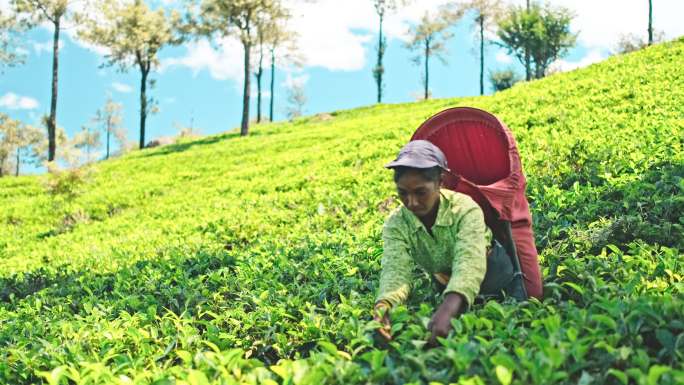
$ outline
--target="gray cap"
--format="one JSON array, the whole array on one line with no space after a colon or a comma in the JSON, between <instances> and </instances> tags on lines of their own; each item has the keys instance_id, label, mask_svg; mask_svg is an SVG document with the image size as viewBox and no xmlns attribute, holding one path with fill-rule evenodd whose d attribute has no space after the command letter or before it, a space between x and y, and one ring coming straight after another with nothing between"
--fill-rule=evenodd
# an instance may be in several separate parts
<instances>
[{"instance_id":1,"label":"gray cap","mask_svg":"<svg viewBox=\"0 0 684 385\"><path fill-rule=\"evenodd\" d=\"M414 140L406 144L400 151L396 159L393 161L385 165L385 168L392 168L401 166L417 168L429 168L438 166L445 170L449 171L445 155L436 145L426 140Z\"/></svg>"}]
</instances>

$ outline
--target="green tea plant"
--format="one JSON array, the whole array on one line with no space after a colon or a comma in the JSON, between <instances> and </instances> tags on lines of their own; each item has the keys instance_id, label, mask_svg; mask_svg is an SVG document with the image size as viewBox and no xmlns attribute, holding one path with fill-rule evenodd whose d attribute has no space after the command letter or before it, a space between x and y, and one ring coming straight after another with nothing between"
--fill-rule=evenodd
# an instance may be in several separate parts
<instances>
[{"instance_id":1,"label":"green tea plant","mask_svg":"<svg viewBox=\"0 0 684 385\"><path fill-rule=\"evenodd\" d=\"M69 203L69 213L80 213L82 219L64 227L65 212L54 209L54 198L44 187L45 176L0 179L0 383L17 384L546 384L684 384L684 150L684 40L679 39L572 72L518 85L492 96L366 107L330 113L331 119L303 117L290 122L256 125L248 138L232 132L134 153L95 165ZM409 138L419 123L442 109L461 105L479 107L497 114L515 133L528 182L527 188L545 282L544 301L479 303L453 322L454 332L435 349L425 350L427 321L440 300L428 277L416 272L416 288L408 303L392 312L394 340L388 344L376 340L370 313L376 291L382 253L381 226L388 212L397 206L390 174L382 166Z\"/></svg>"}]
</instances>

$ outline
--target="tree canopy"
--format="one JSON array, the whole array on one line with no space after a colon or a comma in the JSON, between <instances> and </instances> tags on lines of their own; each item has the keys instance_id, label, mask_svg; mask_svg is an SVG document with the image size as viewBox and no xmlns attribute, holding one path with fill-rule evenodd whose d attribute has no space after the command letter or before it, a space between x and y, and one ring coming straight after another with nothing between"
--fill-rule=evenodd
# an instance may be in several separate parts
<instances>
[{"instance_id":1,"label":"tree canopy","mask_svg":"<svg viewBox=\"0 0 684 385\"><path fill-rule=\"evenodd\" d=\"M547 5L543 6L537 3L532 3L528 9L521 7L513 6L499 22L498 36L501 41L500 45L504 47L525 66L527 53L534 67L534 74L537 79L545 76L550 64L566 54L570 48L574 46L576 42L577 34L570 32L570 23L574 16L570 10L564 7Z\"/></svg>"},{"instance_id":2,"label":"tree canopy","mask_svg":"<svg viewBox=\"0 0 684 385\"><path fill-rule=\"evenodd\" d=\"M148 77L151 71L159 64L158 53L163 47L182 43L186 37L183 33L185 29L179 13L175 11L166 11L162 9L152 10L142 0L137 0L131 3L123 0L100 0L98 14L83 18L84 27L80 34L83 39L107 48L109 52L105 55L106 61L105 65L117 65L121 71L126 71L136 65L141 72L140 95L140 134L139 147L143 148L145 144L145 127L147 115L151 112L152 102L147 96Z\"/></svg>"},{"instance_id":3,"label":"tree canopy","mask_svg":"<svg viewBox=\"0 0 684 385\"><path fill-rule=\"evenodd\" d=\"M450 24L448 20L440 16L433 16L426 11L418 24L409 28L409 40L404 46L410 50L416 52L412 59L416 65L424 64L423 80L424 90L424 99L429 99L429 61L431 57L435 57L444 63L447 61L446 56L447 51L446 42L453 36L447 29Z\"/></svg>"}]
</instances>

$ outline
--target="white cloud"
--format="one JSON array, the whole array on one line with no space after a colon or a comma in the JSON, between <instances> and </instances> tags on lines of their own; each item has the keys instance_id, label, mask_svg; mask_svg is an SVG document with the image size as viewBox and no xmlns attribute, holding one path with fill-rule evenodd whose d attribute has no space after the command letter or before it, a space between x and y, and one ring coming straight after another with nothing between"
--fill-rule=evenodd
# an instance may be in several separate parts
<instances>
[{"instance_id":1,"label":"white cloud","mask_svg":"<svg viewBox=\"0 0 684 385\"><path fill-rule=\"evenodd\" d=\"M366 0L347 0L342 4L336 0L321 0L314 2L306 2L299 0L286 0L293 13L291 28L299 33L300 37L297 47L302 53L305 67L319 67L334 71L355 71L364 68L377 41L378 18L372 3ZM547 0L552 4L565 6L577 13L572 25L573 31L579 31L579 43L591 50L599 49L607 53L618 41L620 34L627 33L645 34L647 22L647 3L641 0ZM243 75L243 54L241 45L237 40L229 38L215 41L218 50L205 41L187 43L185 56L163 60L162 70L177 66L190 68L195 74L206 69L213 78L221 80L232 79L240 86ZM384 33L387 38L405 40L409 25L418 21L427 9L433 12L447 0L423 0L414 2L386 15L384 22ZM670 38L684 34L684 24L679 20L684 8L684 2L680 0L659 0L654 6L654 28L665 31L666 36ZM511 58L497 53L497 60L502 63L511 63ZM526 0L504 0L509 3L524 5Z\"/></svg>"},{"instance_id":2,"label":"white cloud","mask_svg":"<svg viewBox=\"0 0 684 385\"><path fill-rule=\"evenodd\" d=\"M337 0L322 0L312 3L291 0L287 3L293 11L292 29L298 32L300 37L297 43L297 48L302 54L305 67L320 67L333 71L357 71L365 66L369 50L375 42L373 35L378 27L378 19L372 4L366 0L347 0L342 7ZM241 84L243 76L243 50L241 45L236 39L226 38L216 41L217 50L205 41L194 42L186 45L186 54L181 57L167 59L162 62L162 70L177 66L188 67L195 73L207 69L213 78L221 80L231 79ZM408 23L418 20L426 9L433 9L446 0L423 0L386 16L384 27L385 34L389 39L403 37L408 29Z\"/></svg>"},{"instance_id":3,"label":"white cloud","mask_svg":"<svg viewBox=\"0 0 684 385\"><path fill-rule=\"evenodd\" d=\"M23 56L26 56L30 54L30 51L22 47L16 47L15 50L16 54Z\"/></svg>"},{"instance_id":4,"label":"white cloud","mask_svg":"<svg viewBox=\"0 0 684 385\"><path fill-rule=\"evenodd\" d=\"M121 93L128 93L132 92L132 87L126 84L121 83L117 82L113 82L112 85L111 85L114 90Z\"/></svg>"},{"instance_id":5,"label":"white cloud","mask_svg":"<svg viewBox=\"0 0 684 385\"><path fill-rule=\"evenodd\" d=\"M550 68L550 72L564 72L588 66L588 65L599 62L607 58L602 54L602 50L598 49L593 49L586 54L582 59L576 62L571 62L561 59L551 64Z\"/></svg>"},{"instance_id":6,"label":"white cloud","mask_svg":"<svg viewBox=\"0 0 684 385\"><path fill-rule=\"evenodd\" d=\"M0 107L5 107L9 109L16 110L30 110L35 109L40 105L36 99L29 97L20 96L14 93L10 92L0 97Z\"/></svg>"},{"instance_id":7,"label":"white cloud","mask_svg":"<svg viewBox=\"0 0 684 385\"><path fill-rule=\"evenodd\" d=\"M300 37L298 41L297 48L302 52L305 65L309 67L321 67L331 70L354 71L364 68L366 57L366 51L364 44L371 41L372 36L368 31L373 25L374 10L372 4L363 0L348 0L341 7L339 1L331 0L322 0L315 3L303 3L296 9L292 23L292 28L299 33Z\"/></svg>"},{"instance_id":8,"label":"white cloud","mask_svg":"<svg viewBox=\"0 0 684 385\"><path fill-rule=\"evenodd\" d=\"M218 50L214 49L208 41L202 40L188 44L186 47L186 55L178 58L170 58L162 60L160 68L162 72L173 67L178 66L186 67L191 69L196 76L199 71L206 69L213 78L220 80L233 79L237 80L242 79L243 73L243 50L240 42L232 38L222 38L217 41Z\"/></svg>"},{"instance_id":9,"label":"white cloud","mask_svg":"<svg viewBox=\"0 0 684 385\"><path fill-rule=\"evenodd\" d=\"M53 42L51 41L40 42L32 41L31 45L34 51L37 55L41 55L43 53L52 53L53 47ZM58 47L60 50L64 47L64 43L60 40Z\"/></svg>"},{"instance_id":10,"label":"white cloud","mask_svg":"<svg viewBox=\"0 0 684 385\"><path fill-rule=\"evenodd\" d=\"M408 40L408 30L410 25L419 22L425 13L428 12L433 16L440 6L448 2L447 0L422 0L420 1L413 1L406 6L399 8L396 12L388 14L383 24L383 31L389 39L393 38L397 38L404 41ZM376 33L378 29L378 17L373 8L370 8L373 13L372 22L370 29ZM365 0L364 5L369 4Z\"/></svg>"},{"instance_id":11,"label":"white cloud","mask_svg":"<svg viewBox=\"0 0 684 385\"><path fill-rule=\"evenodd\" d=\"M74 30L69 30L67 33L71 40L73 42L79 46L96 54L99 56L103 57L109 54L111 51L110 49L105 47L87 42L82 40L77 37L75 32L71 32Z\"/></svg>"},{"instance_id":12,"label":"white cloud","mask_svg":"<svg viewBox=\"0 0 684 385\"><path fill-rule=\"evenodd\" d=\"M503 50L499 50L496 54L495 59L497 62L505 64L509 64L513 62L513 58L504 51Z\"/></svg>"},{"instance_id":13,"label":"white cloud","mask_svg":"<svg viewBox=\"0 0 684 385\"><path fill-rule=\"evenodd\" d=\"M306 83L307 83L309 79L309 75L305 74L297 75L293 75L293 74L289 72L286 74L286 78L282 83L282 85L288 88L290 88L294 86L299 87L304 87Z\"/></svg>"}]
</instances>

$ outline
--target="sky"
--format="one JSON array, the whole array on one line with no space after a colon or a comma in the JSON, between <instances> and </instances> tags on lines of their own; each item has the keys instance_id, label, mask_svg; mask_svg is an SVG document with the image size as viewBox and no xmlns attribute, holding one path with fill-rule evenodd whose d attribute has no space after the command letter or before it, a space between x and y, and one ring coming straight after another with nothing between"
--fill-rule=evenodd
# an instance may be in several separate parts
<instances>
[{"instance_id":1,"label":"sky","mask_svg":"<svg viewBox=\"0 0 684 385\"><path fill-rule=\"evenodd\" d=\"M320 0L313 2L287 0L294 15L291 26L300 36L296 46L305 63L299 69L280 61L275 76L275 120L286 119L286 90L291 83L303 85L307 101L303 111L306 115L358 107L376 103L376 87L372 76L378 32L378 20L371 0ZM243 53L240 43L232 38L211 41L201 40L163 49L160 53L160 66L154 69L152 77L157 83L149 93L158 103L160 111L148 118L146 141L162 136L176 135L180 127L191 127L204 136L238 128L241 119L243 78ZM84 43L77 38L74 28L68 28L61 36L57 121L71 137L84 125L92 124L92 118L108 97L123 105L123 124L130 140L137 140L139 127L139 93L140 73L134 69L123 73L115 67L104 67L103 49ZM556 66L563 70L570 70L600 61L608 57L622 34L630 33L647 38L648 0L548 0L550 4L566 6L576 14L570 28L578 34L578 44ZM7 69L0 75L0 111L28 124L39 125L41 116L49 113L51 89L52 28L43 24L22 35L18 49L26 54L25 64ZM388 42L385 58L385 96L383 102L392 103L414 101L422 94L421 69L410 60L414 54L404 47L408 28L426 12L434 12L445 0L414 0L409 4L388 15L383 26ZM467 16L450 28L454 36L449 42L446 65L433 59L430 69L430 88L435 98L479 95L479 65L472 14ZM654 28L670 39L683 35L684 0L654 0ZM523 75L524 68L499 47L493 44L487 46L485 61L487 71L511 68ZM264 77L263 117L268 115L270 77L267 72ZM146 1L153 7L180 7L180 0ZM253 77L251 116L256 117L256 85ZM0 9L7 9L9 0L0 0ZM507 0L508 3L523 5L525 0ZM486 83L486 93L492 93L490 85Z\"/></svg>"}]
</instances>

